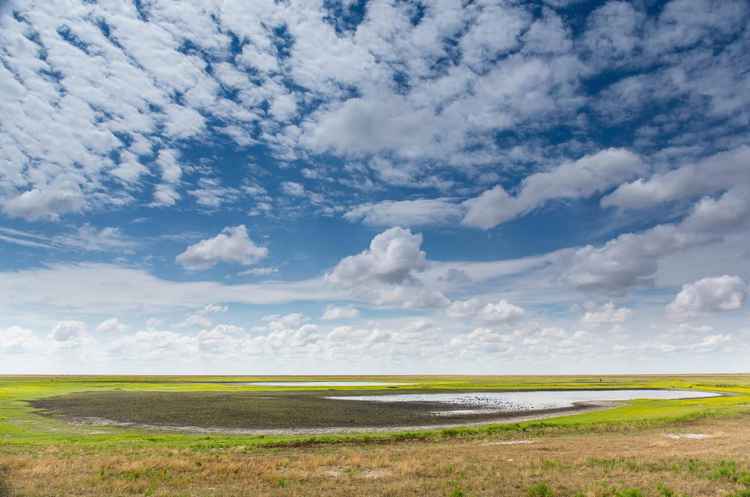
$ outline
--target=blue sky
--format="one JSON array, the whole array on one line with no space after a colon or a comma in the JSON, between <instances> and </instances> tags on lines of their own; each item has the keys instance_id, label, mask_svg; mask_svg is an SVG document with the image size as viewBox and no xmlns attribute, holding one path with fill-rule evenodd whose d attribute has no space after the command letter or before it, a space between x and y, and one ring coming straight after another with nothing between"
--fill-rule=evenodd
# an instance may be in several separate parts
<instances>
[{"instance_id":1,"label":"blue sky","mask_svg":"<svg viewBox=\"0 0 750 497\"><path fill-rule=\"evenodd\" d=\"M747 306L750 246L750 84L750 7L742 0L602 1L291 1L219 2L11 0L0 3L0 342L0 372L408 373L413 372L521 373L743 370L750 347Z\"/></svg>"}]
</instances>

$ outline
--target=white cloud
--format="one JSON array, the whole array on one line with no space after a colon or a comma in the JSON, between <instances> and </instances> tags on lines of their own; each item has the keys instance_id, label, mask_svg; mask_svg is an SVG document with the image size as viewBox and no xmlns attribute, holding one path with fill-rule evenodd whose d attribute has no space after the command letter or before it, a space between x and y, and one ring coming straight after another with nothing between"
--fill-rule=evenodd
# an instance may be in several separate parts
<instances>
[{"instance_id":1,"label":"white cloud","mask_svg":"<svg viewBox=\"0 0 750 497\"><path fill-rule=\"evenodd\" d=\"M254 268L251 268L238 273L238 275L264 276L268 276L272 274L276 273L280 270L276 267L258 267Z\"/></svg>"},{"instance_id":2,"label":"white cloud","mask_svg":"<svg viewBox=\"0 0 750 497\"><path fill-rule=\"evenodd\" d=\"M227 312L229 308L225 305L212 304L208 304L200 311L204 314L211 314Z\"/></svg>"},{"instance_id":3,"label":"white cloud","mask_svg":"<svg viewBox=\"0 0 750 497\"><path fill-rule=\"evenodd\" d=\"M111 251L116 252L133 252L138 245L136 241L124 235L120 229L116 227L111 227L97 228L89 224L85 224L78 228L75 234L67 235L60 235L54 239L54 242L65 247L80 250L99 252Z\"/></svg>"},{"instance_id":4,"label":"white cloud","mask_svg":"<svg viewBox=\"0 0 750 497\"><path fill-rule=\"evenodd\" d=\"M472 318L477 315L484 304L479 298L472 298L465 300L456 300L449 305L446 310L447 315L454 318Z\"/></svg>"},{"instance_id":5,"label":"white cloud","mask_svg":"<svg viewBox=\"0 0 750 497\"><path fill-rule=\"evenodd\" d=\"M127 310L158 309L180 307L196 308L217 302L263 304L299 301L330 301L346 299L347 295L340 290L334 289L320 278L291 282L270 282L259 284L226 284L210 281L175 281L159 278L141 269L111 264L87 264L55 265L48 267L3 272L0 281L0 307L8 311L28 306L40 312L44 309L54 315L65 309L73 309L86 312L95 309L100 312L121 314ZM70 291L70 281L75 281L78 286L75 292Z\"/></svg>"},{"instance_id":6,"label":"white cloud","mask_svg":"<svg viewBox=\"0 0 750 497\"><path fill-rule=\"evenodd\" d=\"M532 24L523 36L524 46L523 48L525 52L534 53L545 53L560 54L571 51L572 45L572 41L568 30L560 17L550 10L546 9L541 17Z\"/></svg>"},{"instance_id":7,"label":"white cloud","mask_svg":"<svg viewBox=\"0 0 750 497\"><path fill-rule=\"evenodd\" d=\"M206 329L212 326L212 321L207 317L203 314L197 313L198 314L193 314L187 317L184 321L177 325L177 327L184 328L191 328L195 327L197 328Z\"/></svg>"},{"instance_id":8,"label":"white cloud","mask_svg":"<svg viewBox=\"0 0 750 497\"><path fill-rule=\"evenodd\" d=\"M333 305L328 305L325 310L321 318L321 319L325 320L329 320L352 319L359 317L360 313L359 309L350 306L346 307L339 306Z\"/></svg>"},{"instance_id":9,"label":"white cloud","mask_svg":"<svg viewBox=\"0 0 750 497\"><path fill-rule=\"evenodd\" d=\"M454 318L466 318L478 320L490 323L506 323L513 322L521 318L525 313L524 309L511 303L504 299L494 302L487 303L475 297L470 299L462 301L455 301L450 304L446 310L447 315Z\"/></svg>"},{"instance_id":10,"label":"white cloud","mask_svg":"<svg viewBox=\"0 0 750 497\"><path fill-rule=\"evenodd\" d=\"M577 249L564 278L580 289L595 291L604 290L613 293L621 293L632 286L651 286L657 269L659 259L709 242L720 240L724 237L747 228L750 217L750 191L745 187L739 186L729 190L716 199L706 197L694 205L690 213L677 224L663 224L639 233L627 233L609 241L601 247L588 246Z\"/></svg>"},{"instance_id":11,"label":"white cloud","mask_svg":"<svg viewBox=\"0 0 750 497\"><path fill-rule=\"evenodd\" d=\"M244 265L251 265L268 256L268 249L257 245L249 238L247 228L243 225L233 227L228 227L215 237L201 241L188 247L185 251L176 257L176 262L185 267L192 270L201 270L210 268L220 262L233 263Z\"/></svg>"},{"instance_id":12,"label":"white cloud","mask_svg":"<svg viewBox=\"0 0 750 497\"><path fill-rule=\"evenodd\" d=\"M338 30L321 4L308 2L182 3L155 1L140 6L85 2L71 6L52 1L13 4L19 15L1 15L0 43L10 48L0 56L2 135L0 142L0 208L6 215L31 220L54 220L62 215L143 203L147 194L151 206L177 206L186 190L202 205L215 208L224 202L222 186L193 188L193 166L177 153L188 141L214 138L212 132L232 137L241 145L262 142L285 161L323 152L385 160L393 167L384 176L367 180L444 186L434 170L447 165L461 167L472 179L484 164L506 173L544 158L585 154L593 146L577 132L586 132L585 113L592 96L586 94L580 80L639 57L662 73L668 92L697 109L706 100L708 114L744 120L748 97L744 89L742 21L748 9L742 1L675 0L667 4L658 18L644 24L640 10L625 2L607 2L590 15L580 36L568 19L547 8L535 10L528 5L448 2L424 5L418 23L412 23L413 7L406 3L374 3L354 30ZM544 193L531 188L525 197L494 189L476 201L466 224L487 228L540 206L554 198L580 198L616 185L616 178L592 185L571 173L571 184L581 183L581 190ZM562 122L576 137L558 147L532 143ZM496 146L491 138L504 131L521 134L523 145ZM730 48L703 60L697 50L717 41L732 41ZM361 213L361 219L374 225L393 225L389 216ZM284 26L294 43L282 50L276 42L278 26ZM244 41L240 55L232 53L233 36ZM416 220L402 225L428 224L433 218L418 214ZM649 130L639 129L636 140L646 140ZM689 70L700 67L699 79ZM183 50L189 42L199 50ZM570 2L548 1L556 6Z\"/></svg>"},{"instance_id":13,"label":"white cloud","mask_svg":"<svg viewBox=\"0 0 750 497\"><path fill-rule=\"evenodd\" d=\"M2 204L2 211L10 217L21 218L32 221L45 219L53 221L59 219L62 214L81 212L88 206L79 186L71 182L59 181L54 184L28 190L6 200Z\"/></svg>"},{"instance_id":14,"label":"white cloud","mask_svg":"<svg viewBox=\"0 0 750 497\"><path fill-rule=\"evenodd\" d=\"M114 344L109 351L110 355L128 359L140 364L151 361L172 361L173 365L182 362L194 363L198 353L198 344L196 338L165 330L148 329L150 330L140 330L133 334L125 335Z\"/></svg>"},{"instance_id":15,"label":"white cloud","mask_svg":"<svg viewBox=\"0 0 750 497\"><path fill-rule=\"evenodd\" d=\"M621 1L609 1L590 14L587 20L587 28L583 36L583 43L592 58L594 63L600 66L629 63L642 42L643 37L642 32L645 16L630 3Z\"/></svg>"},{"instance_id":16,"label":"white cloud","mask_svg":"<svg viewBox=\"0 0 750 497\"><path fill-rule=\"evenodd\" d=\"M739 0L675 0L666 4L651 32L647 48L654 54L663 54L673 50L684 49L697 43L706 42L710 43L715 38L729 35L743 28L743 19L747 16L748 8L746 3Z\"/></svg>"},{"instance_id":17,"label":"white cloud","mask_svg":"<svg viewBox=\"0 0 750 497\"><path fill-rule=\"evenodd\" d=\"M198 311L189 315L184 321L177 325L178 328L190 328L195 327L205 329L207 329L211 327L213 323L208 317L210 315L222 313L226 312L228 309L228 305L208 304Z\"/></svg>"},{"instance_id":18,"label":"white cloud","mask_svg":"<svg viewBox=\"0 0 750 497\"><path fill-rule=\"evenodd\" d=\"M291 328L300 328L307 320L306 316L300 313L290 313L283 315L273 315L263 316L262 321L268 322L268 327L272 330L286 329Z\"/></svg>"},{"instance_id":19,"label":"white cloud","mask_svg":"<svg viewBox=\"0 0 750 497\"><path fill-rule=\"evenodd\" d=\"M84 337L87 331L87 327L84 322L73 320L67 320L65 321L61 321L56 324L52 331L51 336L56 342L74 342L79 340Z\"/></svg>"},{"instance_id":20,"label":"white cloud","mask_svg":"<svg viewBox=\"0 0 750 497\"><path fill-rule=\"evenodd\" d=\"M706 278L684 285L673 301L667 306L667 310L670 315L678 319L684 319L708 313L740 310L744 305L748 292L748 285L740 278L736 276L725 275L718 277Z\"/></svg>"},{"instance_id":21,"label":"white cloud","mask_svg":"<svg viewBox=\"0 0 750 497\"><path fill-rule=\"evenodd\" d=\"M188 191L189 195L195 198L197 203L201 206L211 209L215 209L223 205L233 203L238 199L239 193L239 189L222 186L219 180L214 178L201 178L198 182L197 188Z\"/></svg>"},{"instance_id":22,"label":"white cloud","mask_svg":"<svg viewBox=\"0 0 750 497\"><path fill-rule=\"evenodd\" d=\"M393 227L375 236L372 240L368 249L359 254L343 258L326 276L326 280L335 286L352 290L355 294L379 305L399 305L405 307L420 307L440 305L447 303L447 299L440 293L425 288L417 275L427 267L426 253L421 250L422 238L421 234L413 234L410 230L397 227Z\"/></svg>"},{"instance_id":23,"label":"white cloud","mask_svg":"<svg viewBox=\"0 0 750 497\"><path fill-rule=\"evenodd\" d=\"M582 323L595 325L606 324L612 324L625 322L632 315L632 310L625 307L618 307L611 301L601 306L588 309L581 318Z\"/></svg>"},{"instance_id":24,"label":"white cloud","mask_svg":"<svg viewBox=\"0 0 750 497\"><path fill-rule=\"evenodd\" d=\"M499 185L466 202L468 210L462 224L488 229L523 215L553 200L586 198L640 175L646 170L640 158L631 152L623 149L608 149L592 155L585 156L573 162L564 163L552 171L536 173L526 177L514 197Z\"/></svg>"},{"instance_id":25,"label":"white cloud","mask_svg":"<svg viewBox=\"0 0 750 497\"><path fill-rule=\"evenodd\" d=\"M290 181L282 182L282 191L288 195L296 197L302 197L306 195L306 191L303 185L299 183Z\"/></svg>"},{"instance_id":26,"label":"white cloud","mask_svg":"<svg viewBox=\"0 0 750 497\"><path fill-rule=\"evenodd\" d=\"M742 146L735 149L713 155L696 163L689 164L667 172L655 175L648 179L640 179L622 185L601 200L601 205L605 207L616 207L624 209L643 209L652 208L664 203L688 199L724 191L741 183L750 184L750 174L746 174L750 166L750 147Z\"/></svg>"},{"instance_id":27,"label":"white cloud","mask_svg":"<svg viewBox=\"0 0 750 497\"><path fill-rule=\"evenodd\" d=\"M442 225L451 224L459 220L463 213L463 207L451 199L437 198L439 199L426 199L391 201L383 201L376 203L361 204L350 209L343 217L347 220L353 222L361 222L367 225L379 227L402 226L412 227L417 226Z\"/></svg>"},{"instance_id":28,"label":"white cloud","mask_svg":"<svg viewBox=\"0 0 750 497\"><path fill-rule=\"evenodd\" d=\"M511 322L520 319L525 313L524 309L510 303L505 300L501 300L497 302L487 304L481 309L479 317L484 321L496 323L505 322Z\"/></svg>"},{"instance_id":29,"label":"white cloud","mask_svg":"<svg viewBox=\"0 0 750 497\"><path fill-rule=\"evenodd\" d=\"M10 228L0 228L0 240L23 246L50 249L59 249L96 252L115 252L132 253L139 246L136 241L124 235L120 229L115 227L97 228L87 223L74 230L55 235L46 235L35 232L24 231Z\"/></svg>"},{"instance_id":30,"label":"white cloud","mask_svg":"<svg viewBox=\"0 0 750 497\"><path fill-rule=\"evenodd\" d=\"M459 350L463 353L468 353L474 355L476 360L476 354L489 354L493 356L502 356L511 354L516 350L514 343L514 336L511 334L498 332L489 328L479 327L467 334L453 338L450 343L451 348Z\"/></svg>"},{"instance_id":31,"label":"white cloud","mask_svg":"<svg viewBox=\"0 0 750 497\"><path fill-rule=\"evenodd\" d=\"M39 341L29 329L18 326L11 326L0 330L0 351L9 354L17 354L35 351L39 345Z\"/></svg>"},{"instance_id":32,"label":"white cloud","mask_svg":"<svg viewBox=\"0 0 750 497\"><path fill-rule=\"evenodd\" d=\"M107 333L120 333L124 332L128 327L123 323L116 317L115 317L102 321L96 328L96 332Z\"/></svg>"},{"instance_id":33,"label":"white cloud","mask_svg":"<svg viewBox=\"0 0 750 497\"><path fill-rule=\"evenodd\" d=\"M210 329L204 329L196 337L198 348L200 352L212 354L217 354L224 358L234 355L241 354L246 348L246 335L245 330L238 326L228 325L218 325Z\"/></svg>"},{"instance_id":34,"label":"white cloud","mask_svg":"<svg viewBox=\"0 0 750 497\"><path fill-rule=\"evenodd\" d=\"M347 257L337 264L327 277L332 283L349 286L373 280L396 284L407 282L413 279L415 273L424 269L427 265L425 252L421 250L422 234L413 234L410 230L397 227L393 227L375 236L372 240L368 249L359 254Z\"/></svg>"}]
</instances>

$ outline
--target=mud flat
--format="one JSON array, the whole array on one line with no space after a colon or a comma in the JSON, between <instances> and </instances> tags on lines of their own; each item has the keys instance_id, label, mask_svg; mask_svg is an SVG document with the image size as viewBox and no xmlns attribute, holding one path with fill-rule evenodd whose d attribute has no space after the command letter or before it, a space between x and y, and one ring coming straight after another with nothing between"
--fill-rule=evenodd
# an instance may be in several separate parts
<instances>
[{"instance_id":1,"label":"mud flat","mask_svg":"<svg viewBox=\"0 0 750 497\"><path fill-rule=\"evenodd\" d=\"M79 424L133 428L175 432L273 435L377 432L430 429L498 423L512 423L546 418L579 412L606 409L626 400L643 398L674 399L709 397L717 394L705 392L665 390L614 390L610 391L576 391L415 393L401 394L362 395L361 391L349 396L339 392L334 397L328 392L125 392L121 391L85 392L37 400L30 403L42 413Z\"/></svg>"}]
</instances>

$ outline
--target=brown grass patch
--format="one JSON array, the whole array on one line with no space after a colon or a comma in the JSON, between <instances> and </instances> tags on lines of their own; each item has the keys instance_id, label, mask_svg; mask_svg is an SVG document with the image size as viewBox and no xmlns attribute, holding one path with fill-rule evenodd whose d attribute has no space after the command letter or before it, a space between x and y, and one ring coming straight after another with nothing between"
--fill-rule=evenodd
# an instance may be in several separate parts
<instances>
[{"instance_id":1,"label":"brown grass patch","mask_svg":"<svg viewBox=\"0 0 750 497\"><path fill-rule=\"evenodd\" d=\"M507 444L508 440L490 438L413 443L407 442L382 445L351 445L298 448L241 450L231 449L196 450L163 448L145 449L108 449L57 447L44 449L0 448L0 467L6 468L6 481L23 497L77 496L82 497L126 496L235 497L248 496L341 497L451 496L456 497L525 497L533 484L546 483L557 496L617 497L617 492L627 488L640 488L644 496L660 496L664 486L681 495L697 497L728 496L746 487L743 479L750 470L750 417L728 419L705 419L683 427L681 433L701 433L718 435L702 439L665 437L675 428L652 429L634 433L615 433L547 435L528 444ZM11 496L9 487L0 497Z\"/></svg>"}]
</instances>

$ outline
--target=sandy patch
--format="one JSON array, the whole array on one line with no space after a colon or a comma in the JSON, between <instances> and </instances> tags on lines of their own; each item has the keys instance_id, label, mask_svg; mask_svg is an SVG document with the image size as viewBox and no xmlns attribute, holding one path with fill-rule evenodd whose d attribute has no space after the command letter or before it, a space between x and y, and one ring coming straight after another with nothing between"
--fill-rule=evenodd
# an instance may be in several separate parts
<instances>
[{"instance_id":1,"label":"sandy patch","mask_svg":"<svg viewBox=\"0 0 750 497\"><path fill-rule=\"evenodd\" d=\"M504 446L523 445L527 445L536 443L536 440L508 440L504 441L489 442L481 445L488 446Z\"/></svg>"},{"instance_id":2,"label":"sandy patch","mask_svg":"<svg viewBox=\"0 0 750 497\"><path fill-rule=\"evenodd\" d=\"M391 475L390 471L382 469L365 469L359 476L366 479L380 479L385 478Z\"/></svg>"},{"instance_id":3,"label":"sandy patch","mask_svg":"<svg viewBox=\"0 0 750 497\"><path fill-rule=\"evenodd\" d=\"M700 433L670 433L663 435L667 438L675 440L702 440L706 439L713 438L713 435Z\"/></svg>"},{"instance_id":4,"label":"sandy patch","mask_svg":"<svg viewBox=\"0 0 750 497\"><path fill-rule=\"evenodd\" d=\"M336 479L342 477L345 473L345 471L340 468L330 467L326 469L322 469L321 474L326 477Z\"/></svg>"}]
</instances>

